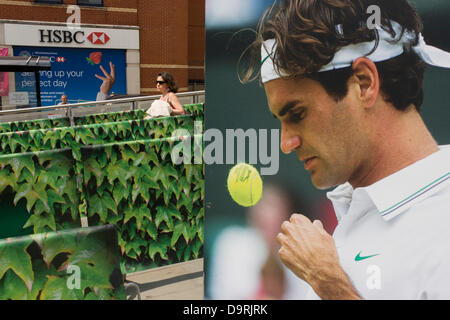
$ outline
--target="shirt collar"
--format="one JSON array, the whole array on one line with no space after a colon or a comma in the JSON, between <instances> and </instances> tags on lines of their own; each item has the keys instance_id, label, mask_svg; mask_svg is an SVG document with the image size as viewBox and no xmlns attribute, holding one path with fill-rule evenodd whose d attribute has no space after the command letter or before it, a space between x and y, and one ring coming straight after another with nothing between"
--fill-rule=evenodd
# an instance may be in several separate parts
<instances>
[{"instance_id":1,"label":"shirt collar","mask_svg":"<svg viewBox=\"0 0 450 320\"><path fill-rule=\"evenodd\" d=\"M349 182L339 186L332 191L327 193L328 199L332 202L336 217L339 222L343 216L348 212L352 200L353 194L353 189Z\"/></svg>"},{"instance_id":2,"label":"shirt collar","mask_svg":"<svg viewBox=\"0 0 450 320\"><path fill-rule=\"evenodd\" d=\"M434 153L391 175L382 179L367 187L361 188L356 188L366 191L368 195L373 202L382 217L387 221L404 212L413 205L434 194L440 190L450 182L450 145L448 146L441 146L439 151ZM352 200L354 190L350 184L345 183L326 195L333 203L338 220L346 213Z\"/></svg>"}]
</instances>

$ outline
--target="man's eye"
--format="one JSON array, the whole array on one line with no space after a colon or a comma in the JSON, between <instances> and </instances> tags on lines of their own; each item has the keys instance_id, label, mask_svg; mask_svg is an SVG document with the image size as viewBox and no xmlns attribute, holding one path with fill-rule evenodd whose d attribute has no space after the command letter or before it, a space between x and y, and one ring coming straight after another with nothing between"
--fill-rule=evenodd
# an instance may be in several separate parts
<instances>
[{"instance_id":1,"label":"man's eye","mask_svg":"<svg viewBox=\"0 0 450 320\"><path fill-rule=\"evenodd\" d=\"M298 122L304 119L305 115L305 110L300 110L302 111L296 112L291 114L289 118L291 122Z\"/></svg>"}]
</instances>

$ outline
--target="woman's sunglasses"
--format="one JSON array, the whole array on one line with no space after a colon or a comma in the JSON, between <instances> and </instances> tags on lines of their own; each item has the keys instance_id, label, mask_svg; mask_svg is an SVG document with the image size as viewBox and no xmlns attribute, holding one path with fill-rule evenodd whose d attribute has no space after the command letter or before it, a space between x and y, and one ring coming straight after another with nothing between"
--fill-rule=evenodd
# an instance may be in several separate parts
<instances>
[{"instance_id":1,"label":"woman's sunglasses","mask_svg":"<svg viewBox=\"0 0 450 320\"><path fill-rule=\"evenodd\" d=\"M167 83L166 81L156 81L156 84L160 84L159 85Z\"/></svg>"}]
</instances>

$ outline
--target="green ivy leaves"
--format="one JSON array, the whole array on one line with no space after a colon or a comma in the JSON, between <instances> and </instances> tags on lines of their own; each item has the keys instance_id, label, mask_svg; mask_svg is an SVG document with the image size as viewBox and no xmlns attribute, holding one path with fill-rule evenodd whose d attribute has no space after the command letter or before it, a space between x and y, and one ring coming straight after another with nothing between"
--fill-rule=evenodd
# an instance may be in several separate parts
<instances>
[{"instance_id":1,"label":"green ivy leaves","mask_svg":"<svg viewBox=\"0 0 450 320\"><path fill-rule=\"evenodd\" d=\"M125 214L124 223L127 223L130 219L134 218L136 221L137 230L141 230L141 228L144 222L144 220L149 219L151 220L151 216L150 211L145 205L141 205L140 207L130 207L126 209Z\"/></svg>"},{"instance_id":2,"label":"green ivy leaves","mask_svg":"<svg viewBox=\"0 0 450 320\"><path fill-rule=\"evenodd\" d=\"M79 225L79 213L88 214L90 225L113 223L119 228L119 242L126 261L154 265L178 262L201 255L203 244L202 228L204 189L204 170L202 165L173 165L170 155L174 144L174 139L150 139L154 137L168 137L174 129L183 127L193 130L193 119L191 115L151 120L125 121L113 123L94 124L80 127L45 130L38 129L21 136L14 142L14 147L32 149L69 147L71 149L28 153L18 156L0 156L0 196L5 189L10 188L14 191L14 204L24 201L30 216L24 227L32 227L35 234ZM112 119L112 114L92 116L93 121L105 121ZM88 144L96 145L104 142L113 142L102 146L82 147ZM132 119L132 113L123 113L119 116L128 116ZM26 137L28 148L24 142Z\"/></svg>"},{"instance_id":3,"label":"green ivy leaves","mask_svg":"<svg viewBox=\"0 0 450 320\"><path fill-rule=\"evenodd\" d=\"M172 205L168 206L170 207L161 206L157 207L157 213L155 218L155 222L157 229L163 220L164 221L169 229L172 230L174 229L174 223L173 218L175 218L181 220L182 218L180 212Z\"/></svg>"},{"instance_id":4,"label":"green ivy leaves","mask_svg":"<svg viewBox=\"0 0 450 320\"><path fill-rule=\"evenodd\" d=\"M119 161L114 164L110 163L107 168L106 170L108 182L112 185L114 185L116 179L125 187L127 187L127 181L126 177L128 173L128 171L129 165L124 161ZM85 180L85 181L89 181L86 178L85 176Z\"/></svg>"},{"instance_id":5,"label":"green ivy leaves","mask_svg":"<svg viewBox=\"0 0 450 320\"><path fill-rule=\"evenodd\" d=\"M190 224L187 222L179 221L175 223L174 230L171 241L170 246L172 247L176 244L179 239L182 234L186 242L186 244L189 242L190 238Z\"/></svg>"},{"instance_id":6,"label":"green ivy leaves","mask_svg":"<svg viewBox=\"0 0 450 320\"><path fill-rule=\"evenodd\" d=\"M85 183L88 194L89 217L97 217L101 223L113 223L119 227L120 238L119 242L126 261L125 265L161 263L160 260L166 263L180 262L200 255L203 244L203 196L202 191L204 179L203 165L173 165L169 155L173 147L173 139L159 139L92 147L82 152L83 156ZM115 217L110 214L116 207L118 213ZM180 256L179 252L181 243L185 243ZM110 207L105 206L105 198L110 202ZM106 157L107 161L100 159Z\"/></svg>"},{"instance_id":7,"label":"green ivy leaves","mask_svg":"<svg viewBox=\"0 0 450 320\"><path fill-rule=\"evenodd\" d=\"M143 117L145 113L142 109L131 113L115 113L87 116L84 118L92 120L83 121L81 117L76 120L78 126L74 127L49 127L46 125L41 128L40 123L38 120L35 127L29 125L29 131L16 131L0 133L0 154L7 154L36 151L51 150L62 148L74 148L73 152L75 156L78 154L80 145L95 145L118 141L130 141L169 137L174 130L180 128L186 129L190 132L193 132L193 124L195 119L191 116L182 116L143 120L132 120ZM199 109L202 105L194 105Z\"/></svg>"},{"instance_id":8,"label":"green ivy leaves","mask_svg":"<svg viewBox=\"0 0 450 320\"><path fill-rule=\"evenodd\" d=\"M56 224L55 217L53 214L45 212L45 208L39 207L40 202L36 207L40 209L41 213L36 213L30 216L30 218L29 218L24 226L24 228L33 227L33 231L34 233L38 233L47 231L51 230L55 231L56 229Z\"/></svg>"},{"instance_id":9,"label":"green ivy leaves","mask_svg":"<svg viewBox=\"0 0 450 320\"><path fill-rule=\"evenodd\" d=\"M7 160L7 164L9 164L13 170L14 175L17 180L18 180L21 175L23 168L27 168L33 177L35 173L35 166L33 161L30 157L26 156L16 156L14 157L10 157L8 161Z\"/></svg>"},{"instance_id":10,"label":"green ivy leaves","mask_svg":"<svg viewBox=\"0 0 450 320\"><path fill-rule=\"evenodd\" d=\"M168 254L168 247L169 249L171 239L170 239L169 235L165 234L162 234L157 240L157 241L150 240L148 244L149 251L149 255L152 260L156 259L156 254L159 254L160 258L164 260L168 260L169 259Z\"/></svg>"},{"instance_id":11,"label":"green ivy leaves","mask_svg":"<svg viewBox=\"0 0 450 320\"><path fill-rule=\"evenodd\" d=\"M0 246L0 280L8 270L13 271L23 282L28 290L31 291L32 285L34 278L34 274L32 268L31 257L26 251L27 247L31 244L32 240L24 242L20 242L14 243L14 240L8 240L4 241L7 245Z\"/></svg>"},{"instance_id":12,"label":"green ivy leaves","mask_svg":"<svg viewBox=\"0 0 450 320\"><path fill-rule=\"evenodd\" d=\"M90 198L89 203L88 215L92 217L95 213L100 216L100 221L103 223L107 223L108 219L108 210L110 210L117 215L117 206L112 198L108 193L104 193L102 197L95 195Z\"/></svg>"},{"instance_id":13,"label":"green ivy leaves","mask_svg":"<svg viewBox=\"0 0 450 320\"><path fill-rule=\"evenodd\" d=\"M125 295L121 276L118 269L119 261L117 244L113 241L115 237L112 228L108 227L101 228L77 229L69 231L48 233L7 240L0 240L0 299L43 300L124 299ZM73 267L77 269L79 280L79 287L70 286Z\"/></svg>"},{"instance_id":14,"label":"green ivy leaves","mask_svg":"<svg viewBox=\"0 0 450 320\"><path fill-rule=\"evenodd\" d=\"M69 118L65 117L54 119L31 120L23 121L19 121L4 123L0 123L0 133L45 129L57 128L70 126ZM136 111L115 112L90 115L74 118L75 124L76 126L80 126L92 124L99 124L103 123L124 121L128 120L143 119L146 115L145 110L134 110ZM194 117L203 119L204 109L203 104L191 104L187 105L183 105L183 107L187 113L196 116Z\"/></svg>"},{"instance_id":15,"label":"green ivy leaves","mask_svg":"<svg viewBox=\"0 0 450 320\"><path fill-rule=\"evenodd\" d=\"M17 189L17 185L16 180L17 180L14 175L10 173L6 170L1 170L0 173L0 193L2 192L9 186L13 189Z\"/></svg>"},{"instance_id":16,"label":"green ivy leaves","mask_svg":"<svg viewBox=\"0 0 450 320\"><path fill-rule=\"evenodd\" d=\"M43 289L41 295L41 300L78 300L79 294L77 294L77 290L70 289L67 285L67 280L63 278L55 276L48 276L48 280Z\"/></svg>"},{"instance_id":17,"label":"green ivy leaves","mask_svg":"<svg viewBox=\"0 0 450 320\"><path fill-rule=\"evenodd\" d=\"M42 129L49 129L57 127L65 127L70 125L69 118L60 118L58 119L50 119L34 120L18 121L6 123L0 123L0 133L31 130Z\"/></svg>"},{"instance_id":18,"label":"green ivy leaves","mask_svg":"<svg viewBox=\"0 0 450 320\"><path fill-rule=\"evenodd\" d=\"M43 152L27 153L19 155L0 156L0 193L4 192L6 188L10 187L13 192L11 203L17 205L22 201L25 205L26 210L30 213L30 217L23 228L32 227L35 233L44 232L57 229L62 227L62 223L67 220L64 217L65 211L69 212L73 222L68 225L79 225L77 216L78 212L76 208L79 197L76 191L76 185L75 178L71 170L73 167L73 161L70 150L61 150L53 152L47 151Z\"/></svg>"},{"instance_id":19,"label":"green ivy leaves","mask_svg":"<svg viewBox=\"0 0 450 320\"><path fill-rule=\"evenodd\" d=\"M113 198L117 206L119 206L120 203L123 199L127 200L129 196L129 191L125 183L125 185L124 185L120 183L116 183L113 190Z\"/></svg>"}]
</instances>

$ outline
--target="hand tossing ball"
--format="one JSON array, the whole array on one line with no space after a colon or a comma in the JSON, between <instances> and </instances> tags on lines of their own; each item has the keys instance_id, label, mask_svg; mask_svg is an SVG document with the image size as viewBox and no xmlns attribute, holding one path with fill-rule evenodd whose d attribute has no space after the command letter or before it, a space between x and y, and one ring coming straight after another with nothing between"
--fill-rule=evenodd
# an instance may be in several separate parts
<instances>
[{"instance_id":1,"label":"hand tossing ball","mask_svg":"<svg viewBox=\"0 0 450 320\"><path fill-rule=\"evenodd\" d=\"M247 207L253 206L257 204L261 198L263 185L262 180L257 170L253 166L243 163L241 163L234 166L230 171L228 177L227 184L229 192L231 196L235 202L242 206Z\"/></svg>"}]
</instances>

